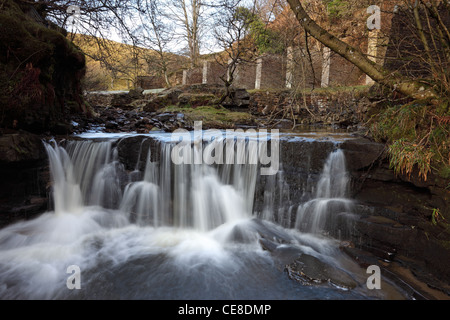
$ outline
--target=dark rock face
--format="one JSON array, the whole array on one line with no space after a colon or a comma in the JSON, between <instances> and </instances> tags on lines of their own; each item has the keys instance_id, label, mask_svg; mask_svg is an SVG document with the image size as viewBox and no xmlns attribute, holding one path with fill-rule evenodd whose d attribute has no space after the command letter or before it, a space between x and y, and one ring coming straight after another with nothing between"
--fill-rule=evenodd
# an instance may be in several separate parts
<instances>
[{"instance_id":1,"label":"dark rock face","mask_svg":"<svg viewBox=\"0 0 450 320\"><path fill-rule=\"evenodd\" d=\"M424 268L448 281L450 274L448 270L448 261L450 261L450 236L446 224L432 223L431 215L435 207L443 214L448 211L449 199L448 191L441 187L443 183L439 178L423 181L395 175L388 165L384 152L384 145L361 138L356 138L337 143L330 141L281 141L280 150L280 162L285 186L278 184L277 179L270 176L260 176L255 196L255 209L260 213L266 190L265 186L274 194L288 193L283 199L275 201L275 208L280 207L285 209L278 212L277 222L286 222L286 209L294 205L294 213L288 217L291 221L285 225L293 227L295 219L295 208L301 203L311 199L312 189L317 183L326 158L336 148L343 150L346 156L346 162L350 177L350 188L348 197L354 199L354 215L346 235L357 246L374 253L378 258L387 261L399 256L418 260L424 263Z\"/></svg>"},{"instance_id":2,"label":"dark rock face","mask_svg":"<svg viewBox=\"0 0 450 320\"><path fill-rule=\"evenodd\" d=\"M41 140L39 136L27 133L18 133L14 134L9 134L0 136L0 162L6 164L6 163L23 162L28 162L41 160L46 158L45 151Z\"/></svg>"},{"instance_id":3,"label":"dark rock face","mask_svg":"<svg viewBox=\"0 0 450 320\"><path fill-rule=\"evenodd\" d=\"M131 171L137 169L141 171L145 171L145 165L150 151L151 161L158 161L160 156L160 146L157 140L141 136L135 136L121 139L117 142L117 146L118 154L120 162L124 164L126 170L130 170Z\"/></svg>"},{"instance_id":4,"label":"dark rock face","mask_svg":"<svg viewBox=\"0 0 450 320\"><path fill-rule=\"evenodd\" d=\"M231 88L231 92L229 96L225 100L222 104L225 108L233 110L235 109L240 110L244 109L248 109L248 108L250 104L250 95L245 89L241 88Z\"/></svg>"},{"instance_id":5,"label":"dark rock face","mask_svg":"<svg viewBox=\"0 0 450 320\"><path fill-rule=\"evenodd\" d=\"M382 156L385 149L384 144L378 143L373 142L368 139L362 138L358 138L356 139L350 139L345 141L340 144L340 148L344 151L346 158L347 170L352 171L360 170L366 168L370 166Z\"/></svg>"},{"instance_id":6,"label":"dark rock face","mask_svg":"<svg viewBox=\"0 0 450 320\"><path fill-rule=\"evenodd\" d=\"M445 217L449 216L450 191L445 189L446 183L440 178L430 174L426 182L420 179L413 173L410 178L403 175L396 176L390 168L382 144L361 141L357 139L344 142L340 147L345 151L348 167L352 181L351 195L360 206L355 207L356 212L360 217L355 223L352 233L352 240L357 244L363 247L369 247L380 255L385 255L387 251L394 251L398 254L419 260L425 263L426 267L434 273L438 273L442 279L450 280L450 273L447 268L450 260L450 232L447 224L432 223L433 210L438 210Z\"/></svg>"},{"instance_id":7,"label":"dark rock face","mask_svg":"<svg viewBox=\"0 0 450 320\"><path fill-rule=\"evenodd\" d=\"M48 203L47 194L47 184L50 180L47 157L40 137L32 134L22 133L24 134L9 134L0 136L0 175L2 178L0 184L0 226L6 225L12 221L34 217L37 214L44 212L47 208Z\"/></svg>"}]
</instances>

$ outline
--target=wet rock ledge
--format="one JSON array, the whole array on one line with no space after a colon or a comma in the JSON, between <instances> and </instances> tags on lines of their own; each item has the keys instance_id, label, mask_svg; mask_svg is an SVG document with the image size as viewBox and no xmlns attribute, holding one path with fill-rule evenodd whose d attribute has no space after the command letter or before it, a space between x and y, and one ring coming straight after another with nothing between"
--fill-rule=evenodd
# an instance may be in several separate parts
<instances>
[{"instance_id":1,"label":"wet rock ledge","mask_svg":"<svg viewBox=\"0 0 450 320\"><path fill-rule=\"evenodd\" d=\"M20 133L6 134L0 136L0 175L2 178L0 184L0 227L4 226L16 220L30 218L45 211L48 205L48 193L47 186L50 180L47 156L40 136L24 132Z\"/></svg>"}]
</instances>

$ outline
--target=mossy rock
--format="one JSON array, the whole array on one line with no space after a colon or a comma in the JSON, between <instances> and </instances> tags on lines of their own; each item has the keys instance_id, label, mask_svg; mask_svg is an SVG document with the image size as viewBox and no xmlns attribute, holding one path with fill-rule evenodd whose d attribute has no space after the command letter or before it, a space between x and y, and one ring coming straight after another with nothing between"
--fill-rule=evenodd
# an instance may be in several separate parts
<instances>
[{"instance_id":1,"label":"mossy rock","mask_svg":"<svg viewBox=\"0 0 450 320\"><path fill-rule=\"evenodd\" d=\"M35 21L23 11L32 7L25 4L21 7L15 1L7 0L2 3L2 9L0 13L0 64L0 110L3 115L0 125L5 128L20 129L41 133L49 130L60 122L67 122L71 113L79 113L86 111L82 96L81 81L85 72L85 58L81 51L69 41L65 37L59 30L49 28Z\"/></svg>"},{"instance_id":2,"label":"mossy rock","mask_svg":"<svg viewBox=\"0 0 450 320\"><path fill-rule=\"evenodd\" d=\"M170 105L172 101L172 100L169 95L158 95L147 101L147 102L143 107L143 111L148 112L154 112Z\"/></svg>"},{"instance_id":3,"label":"mossy rock","mask_svg":"<svg viewBox=\"0 0 450 320\"><path fill-rule=\"evenodd\" d=\"M179 106L187 106L195 108L195 107L209 105L217 105L220 100L219 98L212 94L206 93L183 93L178 96L178 102Z\"/></svg>"},{"instance_id":4,"label":"mossy rock","mask_svg":"<svg viewBox=\"0 0 450 320\"><path fill-rule=\"evenodd\" d=\"M199 106L195 108L175 106L173 105L160 110L164 112L179 112L184 114L187 123L192 126L194 121L202 121L203 128L215 128L217 129L234 128L240 125L255 125L255 119L251 114L244 112L239 112L227 110L226 108L217 105L213 106Z\"/></svg>"}]
</instances>

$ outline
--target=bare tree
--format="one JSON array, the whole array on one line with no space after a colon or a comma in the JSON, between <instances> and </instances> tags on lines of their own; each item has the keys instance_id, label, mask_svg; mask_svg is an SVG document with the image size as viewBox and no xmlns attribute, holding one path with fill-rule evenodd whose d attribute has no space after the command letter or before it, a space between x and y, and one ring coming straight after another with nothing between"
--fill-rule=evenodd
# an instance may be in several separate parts
<instances>
[{"instance_id":1,"label":"bare tree","mask_svg":"<svg viewBox=\"0 0 450 320\"><path fill-rule=\"evenodd\" d=\"M178 26L182 28L183 31L182 36L187 41L190 60L191 60L191 67L195 67L199 64L200 48L200 40L202 31L203 19L203 15L205 7L203 0L168 0L167 10L169 11L170 18L177 22Z\"/></svg>"},{"instance_id":2,"label":"bare tree","mask_svg":"<svg viewBox=\"0 0 450 320\"><path fill-rule=\"evenodd\" d=\"M143 58L147 63L149 71L153 69L159 74L163 76L167 87L171 87L171 83L169 79L169 65L171 62L172 55L170 54L169 45L173 38L173 28L166 18L164 13L161 9L163 4L159 1L149 0L137 0L137 5L139 17L141 23L140 27L136 29L137 36L141 45L146 48L153 50L144 52Z\"/></svg>"},{"instance_id":3,"label":"bare tree","mask_svg":"<svg viewBox=\"0 0 450 320\"><path fill-rule=\"evenodd\" d=\"M246 63L251 63L254 57L255 50L253 44L248 36L249 32L249 28L253 18L252 17L255 13L254 7L250 9L241 5L242 1L238 0L222 0L218 5L214 20L215 24L214 32L215 38L220 47L224 50L222 55L216 57L216 60L219 64L226 65L227 72L220 77L225 86L225 93L220 102L221 103L230 95L231 91L230 89L235 79L235 73L239 64Z\"/></svg>"}]
</instances>

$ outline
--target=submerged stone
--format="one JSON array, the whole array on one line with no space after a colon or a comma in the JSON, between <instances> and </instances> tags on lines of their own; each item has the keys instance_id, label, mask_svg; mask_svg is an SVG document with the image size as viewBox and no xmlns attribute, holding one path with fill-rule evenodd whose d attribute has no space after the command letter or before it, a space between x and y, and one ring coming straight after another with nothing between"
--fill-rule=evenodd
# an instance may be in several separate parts
<instances>
[{"instance_id":1,"label":"submerged stone","mask_svg":"<svg viewBox=\"0 0 450 320\"><path fill-rule=\"evenodd\" d=\"M337 268L337 267L327 263L311 255L305 254L301 254L295 261L290 264L286 265L286 269L290 278L305 284L318 284L328 282L340 287L351 289L355 288L358 284L349 274Z\"/></svg>"}]
</instances>

